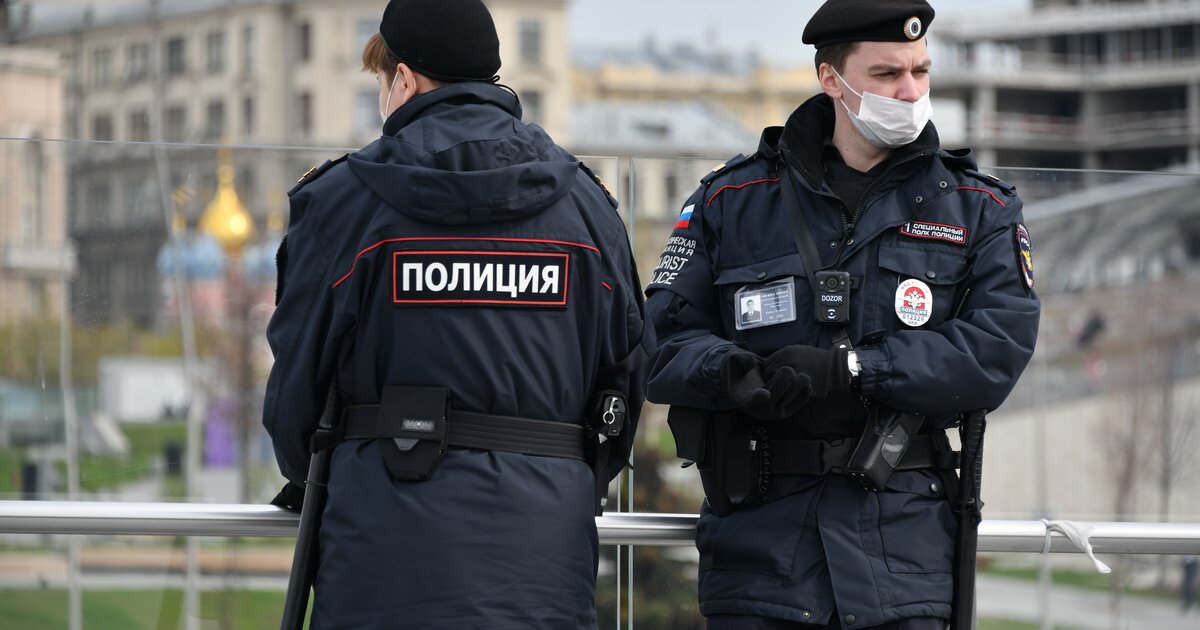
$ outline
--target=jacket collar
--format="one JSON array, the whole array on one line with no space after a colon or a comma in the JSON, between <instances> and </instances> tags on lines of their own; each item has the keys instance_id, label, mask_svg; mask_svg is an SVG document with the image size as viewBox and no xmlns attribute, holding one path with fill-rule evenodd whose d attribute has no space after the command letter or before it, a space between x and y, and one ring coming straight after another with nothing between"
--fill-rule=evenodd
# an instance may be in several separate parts
<instances>
[{"instance_id":1,"label":"jacket collar","mask_svg":"<svg viewBox=\"0 0 1200 630\"><path fill-rule=\"evenodd\" d=\"M383 125L383 136L395 136L404 128L416 120L449 107L470 104L487 104L496 106L520 120L521 114L521 106L515 94L497 85L479 82L465 82L452 84L415 96L392 113Z\"/></svg>"},{"instance_id":2,"label":"jacket collar","mask_svg":"<svg viewBox=\"0 0 1200 630\"><path fill-rule=\"evenodd\" d=\"M811 98L796 109L778 133L777 150L787 163L803 176L807 183L815 190L821 190L824 185L824 169L822 164L824 148L833 135L835 118L832 99L823 93ZM918 138L911 143L892 151L884 164L898 163L914 155L927 152L931 154L939 150L940 143L934 123L929 122ZM779 127L764 130L763 143L768 142L768 133Z\"/></svg>"}]
</instances>

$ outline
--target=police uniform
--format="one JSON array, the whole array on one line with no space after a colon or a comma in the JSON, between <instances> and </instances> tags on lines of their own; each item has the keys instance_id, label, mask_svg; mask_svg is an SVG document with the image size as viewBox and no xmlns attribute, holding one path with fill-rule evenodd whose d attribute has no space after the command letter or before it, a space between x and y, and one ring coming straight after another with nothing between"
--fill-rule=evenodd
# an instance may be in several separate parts
<instances>
[{"instance_id":1,"label":"police uniform","mask_svg":"<svg viewBox=\"0 0 1200 630\"><path fill-rule=\"evenodd\" d=\"M1033 352L1040 307L1034 290L1030 237L1022 224L1021 201L1012 186L978 171L969 151L942 151L933 123L868 173L846 173L831 142L837 104L823 93L802 104L782 127L766 128L755 154L737 157L706 177L685 204L648 288L647 309L660 343L648 375L648 400L680 407L735 411L737 421L751 428L750 448L768 452L773 442L830 446L861 436L870 406L881 406L922 417L931 444L966 411L996 409L1008 395ZM713 628L871 627L940 628L951 615L953 544L957 528L948 501L947 477L931 467L894 472L883 491L870 492L835 466L824 474L770 474L806 462L784 461L777 451L758 478L759 503L718 517L709 499L702 508L697 533L700 608ZM784 178L788 178L818 250L821 269L849 272L851 310L843 332L854 345L859 371L853 388L847 352L831 350L839 328L816 323L813 293L786 211ZM768 421L744 411L760 401L739 400L731 357L751 356L750 372L789 358L789 354L823 358L795 364L793 395L805 402ZM907 2L865 13L859 0L829 3L839 21L826 26L831 40L859 15L872 15L900 29L913 14ZM740 319L747 296L756 298L762 321L750 326ZM757 387L771 389L787 370L778 370ZM858 203L842 201L846 189L857 192ZM871 37L849 34L850 42Z\"/></svg>"},{"instance_id":2,"label":"police uniform","mask_svg":"<svg viewBox=\"0 0 1200 630\"><path fill-rule=\"evenodd\" d=\"M379 406L396 385L446 389L449 393L451 439L457 417L471 417L486 435L491 421L515 427L498 448L450 446L424 481L397 481L390 464L404 446L394 439L344 435L333 449L312 615L314 628L595 628L594 591L598 553L593 468L597 440L586 430L598 390L620 393L628 402L624 432L608 440L611 454L596 466L603 486L624 466L640 409L644 336L643 305L627 234L613 200L583 164L560 148L538 127L522 123L516 96L486 81L456 82L412 98L388 117L379 141L310 173L290 194L290 226L281 251L278 306L267 331L275 359L264 403L264 424L273 439L280 470L291 483L302 486L310 458L310 441L335 376L346 422L363 410L385 420ZM546 424L578 430L586 457L549 457L522 450ZM443 76L456 76L455 68L434 67ZM429 1L442 6L482 3ZM464 37L444 37L453 46Z\"/></svg>"}]
</instances>

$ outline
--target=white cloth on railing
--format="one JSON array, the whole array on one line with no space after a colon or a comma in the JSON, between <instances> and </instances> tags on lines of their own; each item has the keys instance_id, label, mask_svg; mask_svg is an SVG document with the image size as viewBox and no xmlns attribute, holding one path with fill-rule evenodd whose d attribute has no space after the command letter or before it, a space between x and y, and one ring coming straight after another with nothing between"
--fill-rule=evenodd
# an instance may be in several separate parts
<instances>
[{"instance_id":1,"label":"white cloth on railing","mask_svg":"<svg viewBox=\"0 0 1200 630\"><path fill-rule=\"evenodd\" d=\"M1041 519L1041 523L1046 527L1044 547L1041 553L1045 554L1050 552L1053 531L1057 531L1067 537L1076 547L1084 552L1093 563L1096 570L1102 574L1111 574L1111 568L1095 557L1089 538L1094 528L1090 526L1085 526L1073 521Z\"/></svg>"}]
</instances>

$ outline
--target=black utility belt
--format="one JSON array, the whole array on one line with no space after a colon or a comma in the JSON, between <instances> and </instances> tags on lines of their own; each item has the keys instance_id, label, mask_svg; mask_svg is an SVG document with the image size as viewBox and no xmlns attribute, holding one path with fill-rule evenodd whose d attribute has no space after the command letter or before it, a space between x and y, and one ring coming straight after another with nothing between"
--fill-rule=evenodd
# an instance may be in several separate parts
<instances>
[{"instance_id":1,"label":"black utility belt","mask_svg":"<svg viewBox=\"0 0 1200 630\"><path fill-rule=\"evenodd\" d=\"M469 412L451 409L446 415L446 446L454 448L510 452L523 454L584 460L583 431L579 425L557 422ZM405 426L405 417L381 417L379 405L358 405L345 408L341 424L342 430L341 441L406 437L412 433Z\"/></svg>"},{"instance_id":2,"label":"black utility belt","mask_svg":"<svg viewBox=\"0 0 1200 630\"><path fill-rule=\"evenodd\" d=\"M811 440L792 440L775 438L770 440L769 447L771 455L770 472L774 475L799 475L820 476L830 474L846 474L847 466L860 441L857 437L829 441ZM944 469L958 469L958 453L952 450L944 433L915 435L893 470Z\"/></svg>"}]
</instances>

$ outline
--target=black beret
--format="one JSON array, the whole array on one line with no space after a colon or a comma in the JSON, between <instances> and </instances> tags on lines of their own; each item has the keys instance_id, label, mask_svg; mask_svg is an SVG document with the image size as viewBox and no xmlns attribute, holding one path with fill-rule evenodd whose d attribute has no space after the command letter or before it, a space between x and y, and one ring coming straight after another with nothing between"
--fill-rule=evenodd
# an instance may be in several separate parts
<instances>
[{"instance_id":1,"label":"black beret","mask_svg":"<svg viewBox=\"0 0 1200 630\"><path fill-rule=\"evenodd\" d=\"M383 14L379 30L385 46L397 58L422 74L436 80L449 82L478 81L494 82L501 64L498 38L492 17L481 0L390 0Z\"/></svg>"},{"instance_id":2,"label":"black beret","mask_svg":"<svg viewBox=\"0 0 1200 630\"><path fill-rule=\"evenodd\" d=\"M935 16L935 10L924 0L827 0L805 26L802 41L819 49L833 44L868 41L888 41L905 42L921 39Z\"/></svg>"}]
</instances>

